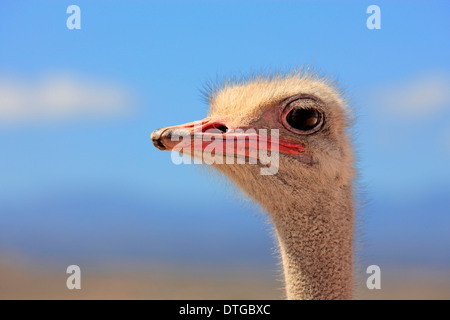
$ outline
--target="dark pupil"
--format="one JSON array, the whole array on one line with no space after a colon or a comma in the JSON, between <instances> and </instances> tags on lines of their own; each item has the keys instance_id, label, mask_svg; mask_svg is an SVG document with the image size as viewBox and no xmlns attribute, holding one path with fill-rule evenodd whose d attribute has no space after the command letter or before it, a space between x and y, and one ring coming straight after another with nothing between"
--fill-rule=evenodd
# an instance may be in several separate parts
<instances>
[{"instance_id":1,"label":"dark pupil","mask_svg":"<svg viewBox=\"0 0 450 320\"><path fill-rule=\"evenodd\" d=\"M304 131L308 131L314 129L320 121L320 115L318 111L314 109L293 109L288 113L286 120L293 128Z\"/></svg>"}]
</instances>

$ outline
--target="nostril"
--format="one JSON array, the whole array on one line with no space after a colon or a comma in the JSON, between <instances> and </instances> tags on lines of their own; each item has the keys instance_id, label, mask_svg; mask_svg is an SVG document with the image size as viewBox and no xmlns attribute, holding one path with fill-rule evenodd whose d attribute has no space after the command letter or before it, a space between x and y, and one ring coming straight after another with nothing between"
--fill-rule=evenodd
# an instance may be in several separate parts
<instances>
[{"instance_id":1,"label":"nostril","mask_svg":"<svg viewBox=\"0 0 450 320\"><path fill-rule=\"evenodd\" d=\"M222 125L216 125L213 127L224 133L226 133L228 131L228 127L224 125L220 124Z\"/></svg>"}]
</instances>

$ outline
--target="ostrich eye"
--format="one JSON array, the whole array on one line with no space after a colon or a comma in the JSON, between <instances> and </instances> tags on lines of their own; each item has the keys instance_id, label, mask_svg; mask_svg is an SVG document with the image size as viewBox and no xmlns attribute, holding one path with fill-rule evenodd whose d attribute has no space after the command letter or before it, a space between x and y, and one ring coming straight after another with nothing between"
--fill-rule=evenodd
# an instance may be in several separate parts
<instances>
[{"instance_id":1,"label":"ostrich eye","mask_svg":"<svg viewBox=\"0 0 450 320\"><path fill-rule=\"evenodd\" d=\"M315 109L294 109L289 112L286 118L287 123L292 127L298 130L305 131L309 131L315 128L321 121L321 114Z\"/></svg>"},{"instance_id":2,"label":"ostrich eye","mask_svg":"<svg viewBox=\"0 0 450 320\"><path fill-rule=\"evenodd\" d=\"M312 133L318 130L314 129L319 129L323 121L322 113L317 110L312 108L302 109L294 108L287 114L286 119L287 124L293 129L294 129L300 133Z\"/></svg>"},{"instance_id":3,"label":"ostrich eye","mask_svg":"<svg viewBox=\"0 0 450 320\"><path fill-rule=\"evenodd\" d=\"M324 113L321 111L324 105L319 99L311 96L301 95L300 98L290 101L288 103L284 108L280 115L280 120L286 129L297 134L304 135L312 134L318 131L322 128L325 121Z\"/></svg>"}]
</instances>

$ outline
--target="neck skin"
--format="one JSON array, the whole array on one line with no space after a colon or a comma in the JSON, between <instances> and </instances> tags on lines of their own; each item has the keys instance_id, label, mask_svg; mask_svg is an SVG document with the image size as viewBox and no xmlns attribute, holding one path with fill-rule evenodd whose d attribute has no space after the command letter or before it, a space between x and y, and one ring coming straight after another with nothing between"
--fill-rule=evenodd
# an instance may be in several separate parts
<instances>
[{"instance_id":1,"label":"neck skin","mask_svg":"<svg viewBox=\"0 0 450 320\"><path fill-rule=\"evenodd\" d=\"M293 196L290 200L290 207L283 212L270 212L278 239L285 277L287 298L292 299L351 299L353 288L353 233L354 217L352 191L350 186L343 186L333 190L317 190L311 195L316 197L309 201L302 201L301 197Z\"/></svg>"},{"instance_id":2,"label":"neck skin","mask_svg":"<svg viewBox=\"0 0 450 320\"><path fill-rule=\"evenodd\" d=\"M272 176L261 176L258 166L221 166L222 171L233 179L235 183L268 212L273 224L278 240L285 278L287 299L351 299L353 290L353 236L354 218L352 176L342 172L352 172L351 168L341 168L341 171L329 175L337 178L326 178L320 175L320 170L312 171L305 171L301 174L292 175L298 167L298 163L289 169L289 164L284 164L285 169Z\"/></svg>"}]
</instances>

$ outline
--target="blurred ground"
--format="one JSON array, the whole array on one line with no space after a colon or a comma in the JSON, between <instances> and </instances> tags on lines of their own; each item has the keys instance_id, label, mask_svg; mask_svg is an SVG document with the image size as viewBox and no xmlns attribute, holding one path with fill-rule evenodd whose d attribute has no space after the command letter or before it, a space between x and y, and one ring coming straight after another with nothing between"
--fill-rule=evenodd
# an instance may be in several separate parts
<instances>
[{"instance_id":1,"label":"blurred ground","mask_svg":"<svg viewBox=\"0 0 450 320\"><path fill-rule=\"evenodd\" d=\"M147 270L142 266L137 268L133 266L111 267L106 268L96 267L94 271L84 272L84 268L80 266L82 271L81 290L67 290L66 285L67 276L65 269L57 270L44 269L43 265L33 268L2 261L0 261L0 299L279 299L282 295L280 283L273 277L262 274L254 274L250 271L226 270L187 270L181 268L147 266Z\"/></svg>"},{"instance_id":2,"label":"blurred ground","mask_svg":"<svg viewBox=\"0 0 450 320\"><path fill-rule=\"evenodd\" d=\"M0 299L279 299L283 298L283 292L275 274L260 272L256 274L249 268L231 270L226 268L220 270L216 268L212 270L205 268L189 269L173 266L157 267L153 265L102 267L98 266L87 271L82 266L82 289L70 291L66 287L67 276L63 268L46 267L45 264L36 265L17 263L0 260ZM382 273L382 290L371 290L365 289L365 279L357 281L359 288L356 293L356 299L450 299L450 271L442 269L424 269L417 268L402 270L389 268L386 272Z\"/></svg>"}]
</instances>

